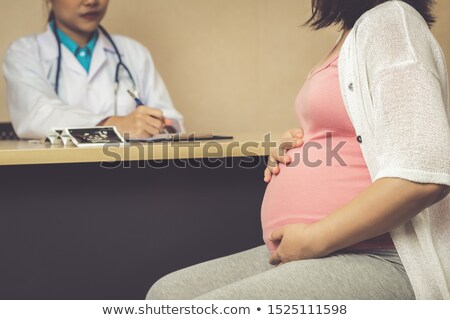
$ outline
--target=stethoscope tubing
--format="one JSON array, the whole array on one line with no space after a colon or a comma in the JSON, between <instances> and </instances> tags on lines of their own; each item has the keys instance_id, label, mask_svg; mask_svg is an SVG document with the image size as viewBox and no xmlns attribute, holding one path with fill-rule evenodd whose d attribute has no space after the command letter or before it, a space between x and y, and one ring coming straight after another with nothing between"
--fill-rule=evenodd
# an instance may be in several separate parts
<instances>
[{"instance_id":1,"label":"stethoscope tubing","mask_svg":"<svg viewBox=\"0 0 450 320\"><path fill-rule=\"evenodd\" d=\"M116 44L111 36L103 26L99 26L99 30L104 34L113 47L116 54L119 60L116 67L114 80L115 84L115 88L116 94L119 86L120 78L119 76L121 67L126 71L130 79L133 84L134 88L136 88L136 84L131 72L123 61L120 53ZM62 59L62 44L58 34L57 29L56 22L54 22L54 28L52 28L54 34L58 44L58 51L57 68L55 80L55 84L54 88L57 95L59 95L59 90L60 78Z\"/></svg>"}]
</instances>

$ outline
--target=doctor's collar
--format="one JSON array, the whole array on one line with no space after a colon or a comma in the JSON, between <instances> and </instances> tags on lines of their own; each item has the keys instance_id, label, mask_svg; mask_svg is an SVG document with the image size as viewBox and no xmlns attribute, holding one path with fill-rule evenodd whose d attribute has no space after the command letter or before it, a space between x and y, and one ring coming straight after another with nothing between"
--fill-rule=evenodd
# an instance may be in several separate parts
<instances>
[{"instance_id":1,"label":"doctor's collar","mask_svg":"<svg viewBox=\"0 0 450 320\"><path fill-rule=\"evenodd\" d=\"M94 33L92 37L89 41L85 47L81 47L59 28L56 28L60 42L64 45L76 56L78 55L80 51L86 51L90 54L94 53L93 52L99 36L99 32L97 29ZM53 19L49 24L51 29L55 32L55 23Z\"/></svg>"}]
</instances>

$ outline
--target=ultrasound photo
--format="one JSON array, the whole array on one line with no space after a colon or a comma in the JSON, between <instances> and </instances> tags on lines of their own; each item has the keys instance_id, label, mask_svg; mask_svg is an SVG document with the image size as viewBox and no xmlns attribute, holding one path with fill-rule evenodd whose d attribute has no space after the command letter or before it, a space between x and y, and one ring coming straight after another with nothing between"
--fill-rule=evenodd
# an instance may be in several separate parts
<instances>
[{"instance_id":1,"label":"ultrasound photo","mask_svg":"<svg viewBox=\"0 0 450 320\"><path fill-rule=\"evenodd\" d=\"M123 138L116 132L115 128L111 127L99 127L97 128L90 128L68 129L68 133L72 136L75 144L80 145L88 145L111 144L118 144L123 143Z\"/></svg>"}]
</instances>

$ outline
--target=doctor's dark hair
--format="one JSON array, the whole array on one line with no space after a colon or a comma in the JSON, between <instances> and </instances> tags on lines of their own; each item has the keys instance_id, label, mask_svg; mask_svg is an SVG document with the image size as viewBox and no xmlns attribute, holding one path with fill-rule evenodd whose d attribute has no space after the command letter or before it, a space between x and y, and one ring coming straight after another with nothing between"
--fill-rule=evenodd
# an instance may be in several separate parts
<instances>
[{"instance_id":1,"label":"doctor's dark hair","mask_svg":"<svg viewBox=\"0 0 450 320\"><path fill-rule=\"evenodd\" d=\"M55 16L53 11L52 10L49 12L48 21L49 22L50 22L55 19Z\"/></svg>"},{"instance_id":2,"label":"doctor's dark hair","mask_svg":"<svg viewBox=\"0 0 450 320\"><path fill-rule=\"evenodd\" d=\"M315 30L322 29L334 25L340 25L344 29L351 29L362 15L369 10L390 0L312 0L312 17L304 24ZM416 9L423 17L430 27L435 23L436 19L432 12L433 5L435 4L435 0L402 0Z\"/></svg>"}]
</instances>

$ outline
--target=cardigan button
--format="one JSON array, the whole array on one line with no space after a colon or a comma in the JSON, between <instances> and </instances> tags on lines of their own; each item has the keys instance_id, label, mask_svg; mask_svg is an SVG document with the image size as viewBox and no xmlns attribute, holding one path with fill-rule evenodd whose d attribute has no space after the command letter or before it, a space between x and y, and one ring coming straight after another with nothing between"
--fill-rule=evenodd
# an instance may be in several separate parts
<instances>
[{"instance_id":1,"label":"cardigan button","mask_svg":"<svg viewBox=\"0 0 450 320\"><path fill-rule=\"evenodd\" d=\"M360 142L360 145L363 141L361 136L357 136L357 140L359 144Z\"/></svg>"},{"instance_id":2,"label":"cardigan button","mask_svg":"<svg viewBox=\"0 0 450 320\"><path fill-rule=\"evenodd\" d=\"M352 83L350 83L348 87L350 91L354 91L354 84Z\"/></svg>"}]
</instances>

